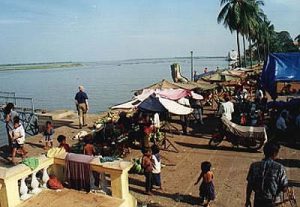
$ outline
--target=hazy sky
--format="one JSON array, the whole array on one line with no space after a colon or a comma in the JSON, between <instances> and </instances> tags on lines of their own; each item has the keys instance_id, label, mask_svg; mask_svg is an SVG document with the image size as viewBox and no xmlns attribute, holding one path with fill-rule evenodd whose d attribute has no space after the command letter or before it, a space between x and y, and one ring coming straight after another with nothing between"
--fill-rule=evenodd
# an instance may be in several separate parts
<instances>
[{"instance_id":1,"label":"hazy sky","mask_svg":"<svg viewBox=\"0 0 300 207\"><path fill-rule=\"evenodd\" d=\"M219 0L0 0L0 64L9 63L62 61L91 61L142 58L188 56L192 49L196 56L225 56L230 49L236 49L235 34L232 34L221 25L217 24L216 18L220 10ZM276 31L288 30L293 38L300 33L300 0L265 0L264 11L275 26Z\"/></svg>"}]
</instances>

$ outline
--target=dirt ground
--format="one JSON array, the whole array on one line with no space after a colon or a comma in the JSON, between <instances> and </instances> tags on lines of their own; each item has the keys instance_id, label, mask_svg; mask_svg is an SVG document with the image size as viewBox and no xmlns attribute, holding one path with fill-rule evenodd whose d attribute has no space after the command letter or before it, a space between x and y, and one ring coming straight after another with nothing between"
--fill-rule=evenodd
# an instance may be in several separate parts
<instances>
[{"instance_id":1,"label":"dirt ground","mask_svg":"<svg viewBox=\"0 0 300 207\"><path fill-rule=\"evenodd\" d=\"M196 187L194 184L200 173L200 163L207 160L212 163L212 169L214 173L214 181L216 192L216 199L211 206L224 207L239 207L244 205L245 199L246 178L249 166L252 162L261 160L264 154L260 151L254 152L250 152L243 148L233 148L229 143L223 142L220 147L214 150L208 147L208 142L217 122L211 117L206 117L204 126L193 125L189 130L189 135L177 135L167 134L172 143L179 149L179 153L174 152L170 146L170 151L161 150L163 166L162 175L163 191L154 190L154 195L150 196L144 195L144 181L145 179L143 175L129 174L130 191L138 200L141 203L150 204L147 206L160 206L169 207L176 206L180 207L187 206L199 206L198 194L199 196L199 183ZM296 195L298 201L300 201L300 149L294 146L282 146L280 153L280 162L286 167L290 186L294 187ZM26 141L26 147L29 152L29 156L45 153L44 146L38 142L42 136L42 134L32 137L28 137ZM56 135L63 134L67 136L69 144L76 143L71 138L80 131L75 121L74 125L69 127L65 126L56 129ZM7 153L4 149L0 149L0 166L10 167ZM142 156L140 150L132 148L131 153L124 159L129 160ZM91 131L93 122L98 119L99 115L89 115L88 120L88 127L82 130ZM177 123L176 127L181 128ZM58 145L55 141L54 146Z\"/></svg>"},{"instance_id":2,"label":"dirt ground","mask_svg":"<svg viewBox=\"0 0 300 207\"><path fill-rule=\"evenodd\" d=\"M250 152L246 149L242 147L238 148L234 148L228 143L224 142L215 150L208 148L208 142L215 122L211 122L207 120L204 126L195 126L196 130L189 129L196 134L188 136L176 135L169 138L176 146L180 151L179 153L161 150L163 167L161 175L163 184L163 191L154 190L154 196L147 196L143 194L144 190L144 176L133 174L129 175L130 181L130 190L135 197L140 201L144 203L151 203L155 206L163 206L167 207L174 206L199 206L199 184L196 186L194 185L200 173L200 163L204 161L210 161L212 164L212 170L214 174L214 181L216 192L216 199L210 206L225 207L238 207L243 206L245 202L246 180L248 170L251 163L262 159L264 154L260 151L254 152ZM300 153L299 149L290 147L282 146L279 156L279 161L286 167L289 180L289 185L294 188L298 202L300 198ZM141 156L140 151L136 150L129 155L133 158Z\"/></svg>"}]
</instances>

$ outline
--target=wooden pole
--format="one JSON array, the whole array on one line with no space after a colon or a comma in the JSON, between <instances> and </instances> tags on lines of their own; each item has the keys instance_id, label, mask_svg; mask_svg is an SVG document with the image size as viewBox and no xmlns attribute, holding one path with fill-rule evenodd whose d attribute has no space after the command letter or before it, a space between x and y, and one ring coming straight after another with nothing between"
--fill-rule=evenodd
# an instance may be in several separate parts
<instances>
[{"instance_id":1,"label":"wooden pole","mask_svg":"<svg viewBox=\"0 0 300 207\"><path fill-rule=\"evenodd\" d=\"M194 81L194 74L193 61L193 51L189 52L191 53L191 81Z\"/></svg>"}]
</instances>

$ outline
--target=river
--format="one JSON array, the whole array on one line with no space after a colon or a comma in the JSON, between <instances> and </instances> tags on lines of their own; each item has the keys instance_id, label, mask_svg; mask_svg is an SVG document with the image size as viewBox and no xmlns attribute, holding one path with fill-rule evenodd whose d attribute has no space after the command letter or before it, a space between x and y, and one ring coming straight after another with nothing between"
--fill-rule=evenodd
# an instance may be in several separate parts
<instances>
[{"instance_id":1,"label":"river","mask_svg":"<svg viewBox=\"0 0 300 207\"><path fill-rule=\"evenodd\" d=\"M79 85L83 85L89 97L90 113L97 113L105 111L111 106L131 99L133 95L132 90L140 89L163 79L172 80L171 75L170 65L178 62L181 66L181 72L185 77L190 78L191 64L190 58L159 58L157 59L142 59L118 61L104 61L100 62L84 63L82 67L37 70L3 71L0 72L0 91L4 91L15 92L17 96L34 98L35 108L51 110L60 109L68 109L75 110L74 97ZM194 68L199 75L206 66L209 70L215 70L217 67L222 68L226 68L228 63L224 58L208 58L200 57L194 59ZM4 132L4 124L0 122L0 147L6 143L6 135Z\"/></svg>"}]
</instances>

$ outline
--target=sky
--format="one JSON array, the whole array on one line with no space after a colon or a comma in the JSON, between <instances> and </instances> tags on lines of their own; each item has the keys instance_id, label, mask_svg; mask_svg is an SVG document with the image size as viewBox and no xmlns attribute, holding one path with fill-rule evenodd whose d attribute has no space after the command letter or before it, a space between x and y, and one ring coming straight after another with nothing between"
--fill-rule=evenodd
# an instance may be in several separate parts
<instances>
[{"instance_id":1,"label":"sky","mask_svg":"<svg viewBox=\"0 0 300 207\"><path fill-rule=\"evenodd\" d=\"M236 49L236 36L222 25L217 23L217 16L220 10L220 0L215 0L0 0L0 64L16 63L70 61L91 61L118 60L142 58L157 58L187 56L193 51L195 56L225 56L232 49ZM288 30L293 38L300 34L300 0L265 0L264 10L268 17L274 25L276 31Z\"/></svg>"}]
</instances>

